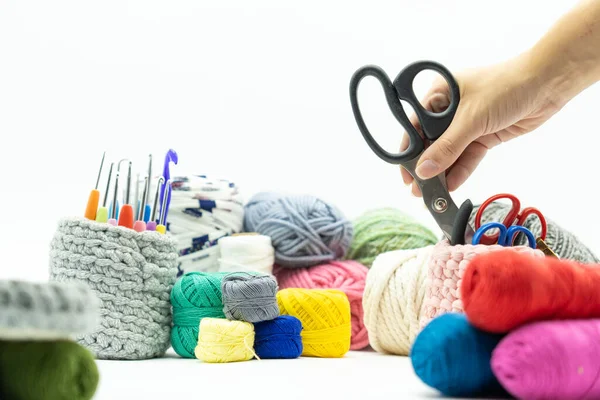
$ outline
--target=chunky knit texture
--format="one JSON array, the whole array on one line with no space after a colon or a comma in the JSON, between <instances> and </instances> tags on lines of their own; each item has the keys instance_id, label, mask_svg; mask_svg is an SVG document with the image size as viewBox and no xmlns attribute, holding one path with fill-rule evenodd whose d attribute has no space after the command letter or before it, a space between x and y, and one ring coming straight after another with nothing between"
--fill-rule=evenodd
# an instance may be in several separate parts
<instances>
[{"instance_id":1,"label":"chunky knit texture","mask_svg":"<svg viewBox=\"0 0 600 400\"><path fill-rule=\"evenodd\" d=\"M88 286L80 283L62 283L58 282L42 283L8 280L1 280L0 285L0 338L10 340L16 339L21 340L35 339L40 340L66 339L79 334L85 334L97 328L99 321L99 303L98 299Z\"/></svg>"},{"instance_id":2,"label":"chunky knit texture","mask_svg":"<svg viewBox=\"0 0 600 400\"><path fill-rule=\"evenodd\" d=\"M80 281L86 283L101 299L101 327L92 333L77 337L79 343L89 349L100 359L144 359L162 356L169 347L170 331L172 318L169 296L177 275L177 255L175 243L170 237L153 232L139 233L129 229L98 223L80 218L62 219L51 243L50 262L51 280L62 281Z\"/></svg>"},{"instance_id":3,"label":"chunky knit texture","mask_svg":"<svg viewBox=\"0 0 600 400\"><path fill-rule=\"evenodd\" d=\"M547 234L545 242L560 258L585 263L600 263L600 259L578 238L570 232L561 227L554 222L546 218L547 222ZM509 205L496 202L489 205L483 214L482 219L482 224L494 221L501 222L507 214L510 207ZM541 225L537 216L529 216L523 225L533 233L537 237L541 232ZM518 235L515 241L515 245L525 245L527 240L524 235ZM470 222L474 227L475 215L479 206L475 206L472 213Z\"/></svg>"},{"instance_id":4,"label":"chunky knit texture","mask_svg":"<svg viewBox=\"0 0 600 400\"><path fill-rule=\"evenodd\" d=\"M495 245L488 246L484 245L460 245L452 246L444 239L435 246L429 262L423 313L420 323L421 329L437 316L449 312L463 312L463 306L460 291L460 287L464 271L475 256L508 249L506 247ZM509 249L516 252L530 254L536 257L545 257L542 251L523 246L509 247Z\"/></svg>"},{"instance_id":5,"label":"chunky knit texture","mask_svg":"<svg viewBox=\"0 0 600 400\"><path fill-rule=\"evenodd\" d=\"M375 260L367 276L363 299L364 315L364 322L367 329L371 346L378 352L386 354L408 355L415 339L420 331L420 321L426 289L426 284L428 261L432 253L434 245L419 249L397 250L381 254Z\"/></svg>"}]
</instances>

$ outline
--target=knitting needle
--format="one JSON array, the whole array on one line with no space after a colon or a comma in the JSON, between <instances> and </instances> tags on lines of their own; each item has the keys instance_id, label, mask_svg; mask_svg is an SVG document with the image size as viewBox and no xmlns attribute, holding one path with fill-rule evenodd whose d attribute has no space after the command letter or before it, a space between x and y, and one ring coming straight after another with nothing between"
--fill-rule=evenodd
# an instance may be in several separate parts
<instances>
[{"instance_id":1,"label":"knitting needle","mask_svg":"<svg viewBox=\"0 0 600 400\"><path fill-rule=\"evenodd\" d=\"M101 223L106 223L108 220L108 208L106 207L108 198L111 180L112 173L114 165L114 161L110 166L107 183L106 189L103 200L102 207L98 208L95 220Z\"/></svg>"},{"instance_id":2,"label":"knitting needle","mask_svg":"<svg viewBox=\"0 0 600 400\"><path fill-rule=\"evenodd\" d=\"M96 215L99 202L100 193L98 190L99 183L102 171L105 158L106 152L104 152L102 158L100 168L98 174L97 181L95 187L91 192L88 199L86 210L84 215L86 219L91 220L95 220Z\"/></svg>"},{"instance_id":3,"label":"knitting needle","mask_svg":"<svg viewBox=\"0 0 600 400\"><path fill-rule=\"evenodd\" d=\"M163 199L160 216L160 224L156 226L156 231L162 234L166 234L166 217L168 205L167 204L167 196L169 195L171 188L171 181L170 179L166 181Z\"/></svg>"},{"instance_id":4,"label":"knitting needle","mask_svg":"<svg viewBox=\"0 0 600 400\"><path fill-rule=\"evenodd\" d=\"M155 194L153 205L151 212L150 220L148 221L146 229L149 231L155 231L157 226L156 221L156 213L158 205L159 194L161 188L164 183L164 177L160 176L162 177L159 177Z\"/></svg>"},{"instance_id":5,"label":"knitting needle","mask_svg":"<svg viewBox=\"0 0 600 400\"><path fill-rule=\"evenodd\" d=\"M147 191L148 196L149 196L151 192L152 180L152 154L149 154L148 174L147 189L146 187ZM148 223L150 220L151 211L151 207L150 204L145 204L144 202L143 207L144 205L144 211L143 218L144 222Z\"/></svg>"},{"instance_id":6,"label":"knitting needle","mask_svg":"<svg viewBox=\"0 0 600 400\"><path fill-rule=\"evenodd\" d=\"M147 185L148 177L145 177L144 186L142 197L140 203L139 201L140 206L138 212L137 219L134 225L133 229L137 231L138 232L142 232L146 230L146 224L143 220L144 206L146 202L147 198ZM137 200L136 198L136 202L137 204Z\"/></svg>"},{"instance_id":7,"label":"knitting needle","mask_svg":"<svg viewBox=\"0 0 600 400\"><path fill-rule=\"evenodd\" d=\"M131 181L131 171L132 163L133 162L129 161L128 166L127 185L126 187L124 203L119 212L118 225L133 229L134 219L134 213L132 205L130 203ZM120 167L121 160L119 163Z\"/></svg>"}]
</instances>

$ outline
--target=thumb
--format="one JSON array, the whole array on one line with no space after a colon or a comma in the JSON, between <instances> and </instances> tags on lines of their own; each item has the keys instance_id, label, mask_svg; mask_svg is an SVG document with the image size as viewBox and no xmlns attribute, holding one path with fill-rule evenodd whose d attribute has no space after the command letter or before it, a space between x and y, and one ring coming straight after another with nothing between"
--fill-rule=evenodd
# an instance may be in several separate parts
<instances>
[{"instance_id":1,"label":"thumb","mask_svg":"<svg viewBox=\"0 0 600 400\"><path fill-rule=\"evenodd\" d=\"M466 116L464 111L459 107L455 117L447 130L424 151L417 164L416 173L421 179L430 179L445 171L452 166L470 143L480 136L480 132L473 126L473 119Z\"/></svg>"}]
</instances>

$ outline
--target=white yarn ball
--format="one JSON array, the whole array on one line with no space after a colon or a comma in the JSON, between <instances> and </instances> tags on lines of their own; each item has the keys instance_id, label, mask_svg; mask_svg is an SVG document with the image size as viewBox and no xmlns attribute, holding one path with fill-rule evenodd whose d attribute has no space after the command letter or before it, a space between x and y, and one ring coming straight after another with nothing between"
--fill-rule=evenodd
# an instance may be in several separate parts
<instances>
[{"instance_id":1,"label":"white yarn ball","mask_svg":"<svg viewBox=\"0 0 600 400\"><path fill-rule=\"evenodd\" d=\"M219 264L219 271L224 272L257 272L272 275L275 258L275 253L270 236L258 235L237 235L225 237L219 240L220 255Z\"/></svg>"},{"instance_id":2,"label":"white yarn ball","mask_svg":"<svg viewBox=\"0 0 600 400\"><path fill-rule=\"evenodd\" d=\"M421 249L399 250L380 254L374 261L368 273L363 298L364 322L368 332L371 346L378 352L405 356L409 355L413 342L420 331L420 321L428 279L428 262L433 250L433 245Z\"/></svg>"}]
</instances>

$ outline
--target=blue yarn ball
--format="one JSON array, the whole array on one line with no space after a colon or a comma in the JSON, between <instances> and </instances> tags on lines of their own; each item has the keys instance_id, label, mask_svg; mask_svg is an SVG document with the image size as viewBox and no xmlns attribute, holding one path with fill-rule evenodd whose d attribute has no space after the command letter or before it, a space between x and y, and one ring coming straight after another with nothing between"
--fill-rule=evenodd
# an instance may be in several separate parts
<instances>
[{"instance_id":1,"label":"blue yarn ball","mask_svg":"<svg viewBox=\"0 0 600 400\"><path fill-rule=\"evenodd\" d=\"M493 351L504 335L492 334L479 330L471 325L464 314L452 313L446 313L432 320L417 337L412 347L410 356L415 373L424 383L447 396L456 397L470 397L468 396L506 394L493 374L490 363Z\"/></svg>"},{"instance_id":2,"label":"blue yarn ball","mask_svg":"<svg viewBox=\"0 0 600 400\"><path fill-rule=\"evenodd\" d=\"M268 192L263 192L253 196L245 206L244 217L244 231L249 232L257 232L271 238L275 253L275 263L280 266L290 268L308 267L344 258L350 246L353 236L353 227L351 222L347 220L338 208L313 196L305 195L291 195L287 196Z\"/></svg>"},{"instance_id":3,"label":"blue yarn ball","mask_svg":"<svg viewBox=\"0 0 600 400\"><path fill-rule=\"evenodd\" d=\"M290 359L297 358L303 353L303 346L301 338L302 325L300 320L294 316L283 315L272 320L260 322L254 324L255 332L255 337L254 350L258 357L262 359Z\"/></svg>"}]
</instances>

